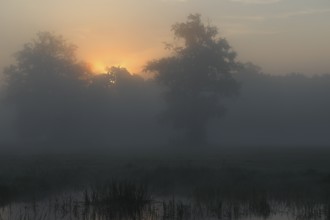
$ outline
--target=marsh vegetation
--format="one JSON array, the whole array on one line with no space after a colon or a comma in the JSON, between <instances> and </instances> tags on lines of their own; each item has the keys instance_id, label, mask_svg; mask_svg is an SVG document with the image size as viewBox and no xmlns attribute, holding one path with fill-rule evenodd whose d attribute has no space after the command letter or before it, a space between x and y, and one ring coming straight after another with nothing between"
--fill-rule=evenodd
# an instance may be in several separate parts
<instances>
[{"instance_id":1,"label":"marsh vegetation","mask_svg":"<svg viewBox=\"0 0 330 220\"><path fill-rule=\"evenodd\" d=\"M209 154L204 152L198 156L191 154L173 156L164 153L160 154L133 156L129 157L110 155L59 155L55 156L35 155L24 156L24 160L16 156L7 156L2 158L1 163L6 163L8 167L2 166L0 180L1 215L2 219L284 219L330 219L330 174L328 157L330 152L322 149L313 154L307 150L296 154L294 149L286 151L260 152L260 150L235 152L230 150Z\"/></svg>"}]
</instances>

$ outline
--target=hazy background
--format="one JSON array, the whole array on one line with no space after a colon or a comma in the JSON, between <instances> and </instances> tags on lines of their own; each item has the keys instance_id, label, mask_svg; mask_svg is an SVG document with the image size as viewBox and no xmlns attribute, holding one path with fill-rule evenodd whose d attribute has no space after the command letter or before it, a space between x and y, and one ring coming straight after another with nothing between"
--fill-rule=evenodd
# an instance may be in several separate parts
<instances>
[{"instance_id":1,"label":"hazy background","mask_svg":"<svg viewBox=\"0 0 330 220\"><path fill-rule=\"evenodd\" d=\"M47 138L53 145L72 144L79 139L79 145L92 146L151 146L169 144L175 144L177 134L172 127L159 124L159 115L166 107L164 100L163 88L150 79L144 81L142 77L151 76L141 71L148 61L158 59L170 52L164 49L164 42L176 43L171 30L171 25L185 20L190 13L201 13L204 24L210 24L219 28L220 37L225 37L238 55L237 60L243 63L250 61L260 67L249 65L234 76L241 86L240 94L233 99L224 97L221 101L227 109L226 114L208 124L207 137L211 144L226 146L236 145L241 146L329 146L328 132L330 128L330 105L328 101L330 84L330 64L330 2L326 0L200 0L159 0L119 1L99 0L43 1L39 0L29 1L0 1L0 70L14 62L14 53L21 50L24 44L31 41L39 31L49 31L55 35L60 34L68 41L78 45L77 58L90 63L93 73L103 73L106 66L120 66L119 75L124 77L111 86L101 83L109 83L108 79L91 74L92 86L85 87L81 85L62 87L62 83L74 83L64 80L57 84L46 75L38 85L27 89L23 84L19 86L22 106L2 102L4 93L0 92L0 143L19 143L18 128L23 128L26 139L17 145L34 144L46 145ZM56 91L48 96L44 92L53 85ZM31 89L36 91L31 96L27 94ZM134 77L128 73L125 68L131 73L138 73ZM77 95L82 89L85 95ZM58 68L53 66L49 73ZM188 108L187 113L195 114ZM49 131L45 132L45 124ZM73 109L66 109L69 105Z\"/></svg>"},{"instance_id":2,"label":"hazy background","mask_svg":"<svg viewBox=\"0 0 330 220\"><path fill-rule=\"evenodd\" d=\"M226 37L237 52L241 61L251 61L261 66L266 73L279 74L294 72L302 72L308 74L321 74L329 72L330 66L329 58L330 54L330 1L326 0L141 0L137 1L133 0L74 0L66 1L62 0L54 1L35 0L31 1L19 0L2 0L0 4L0 28L1 32L0 49L0 69L14 61L11 55L18 50L39 31L50 31L63 35L67 39L79 46L78 55L83 59L91 63L96 71L103 70L104 66L120 65L126 67L131 72L139 73L147 60L159 57L166 52L162 46L162 42L171 40L170 26L177 21L183 21L189 13L200 13L214 25L219 27L221 35Z\"/></svg>"},{"instance_id":3,"label":"hazy background","mask_svg":"<svg viewBox=\"0 0 330 220\"><path fill-rule=\"evenodd\" d=\"M0 0L0 219L35 219L56 218L75 219L120 218L131 219L155 218L170 219L209 218L280 219L302 219L319 218L330 219L330 40L330 0Z\"/></svg>"}]
</instances>

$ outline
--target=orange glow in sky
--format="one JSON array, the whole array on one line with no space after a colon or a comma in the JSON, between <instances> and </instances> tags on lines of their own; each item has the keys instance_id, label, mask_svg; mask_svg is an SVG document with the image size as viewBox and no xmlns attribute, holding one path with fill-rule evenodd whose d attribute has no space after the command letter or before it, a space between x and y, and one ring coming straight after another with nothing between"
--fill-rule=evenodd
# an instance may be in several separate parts
<instances>
[{"instance_id":1,"label":"orange glow in sky","mask_svg":"<svg viewBox=\"0 0 330 220\"><path fill-rule=\"evenodd\" d=\"M90 61L91 70L95 73L102 73L106 72L106 69L107 65L100 61L96 60L94 61Z\"/></svg>"},{"instance_id":2,"label":"orange glow in sky","mask_svg":"<svg viewBox=\"0 0 330 220\"><path fill-rule=\"evenodd\" d=\"M150 33L146 31L133 35L130 31L135 29L128 24L121 26L116 26L108 30L105 28L99 27L97 22L94 26L89 26L84 29L70 30L65 30L61 31L62 35L67 37L68 41L72 42L78 46L77 53L78 58L89 63L93 72L98 73L102 73L106 72L106 67L110 67L113 66L126 68L131 74L142 74L143 68L148 61L162 57L167 53L163 46L163 42L171 38L171 33L165 27L163 31L167 34L162 34L162 38L155 37ZM140 30L137 28L136 33ZM108 31L112 32L109 35Z\"/></svg>"},{"instance_id":3,"label":"orange glow in sky","mask_svg":"<svg viewBox=\"0 0 330 220\"><path fill-rule=\"evenodd\" d=\"M91 69L95 74L104 73L106 72L106 68L114 66L126 68L130 73L135 74L143 75L143 68L147 63L149 61L164 56L165 53L161 43L157 44L160 46L151 48L150 49L147 45L145 50L144 48L133 49L125 42L121 42L118 38L111 42L103 40L89 40L85 39L80 41L76 39L73 39L74 42L77 42L78 48L77 52L78 58L89 63ZM135 43L138 45L140 43Z\"/></svg>"},{"instance_id":4,"label":"orange glow in sky","mask_svg":"<svg viewBox=\"0 0 330 220\"><path fill-rule=\"evenodd\" d=\"M87 62L88 62L90 66L92 71L97 74L101 73L105 73L107 71L107 67L111 67L113 66L118 67L122 67L127 69L130 73L134 73L137 74L141 72L144 65L141 63L146 61L134 60L127 60L131 62L128 62L124 61L124 60L120 62L115 62L108 58L97 57L99 58L95 58L89 59L87 57Z\"/></svg>"},{"instance_id":5,"label":"orange glow in sky","mask_svg":"<svg viewBox=\"0 0 330 220\"><path fill-rule=\"evenodd\" d=\"M262 67L266 73L279 74L294 72L317 74L328 73L330 68L329 58L330 54L330 31L329 27L330 11L330 0L305 1L293 0L230 0L222 1L206 0L202 1L182 0L149 0L129 1L107 0L72 0L68 1L62 0L53 1L33 0L33 4L29 1L13 0L11 1L0 1L0 24L2 28L0 44L0 70L4 67L15 61L12 55L21 49L22 45L34 38L39 31L48 31L61 35L70 42L78 46L77 54L79 59L91 64L94 71L103 72L105 66L122 66L132 73L141 74L143 67L148 61L165 56L168 51L164 50L163 42L171 43L174 37L170 27L176 22L183 22L190 13L201 13L205 22L209 22L219 28L220 37L225 37L233 48L238 54L238 60L242 62L250 61Z\"/></svg>"}]
</instances>

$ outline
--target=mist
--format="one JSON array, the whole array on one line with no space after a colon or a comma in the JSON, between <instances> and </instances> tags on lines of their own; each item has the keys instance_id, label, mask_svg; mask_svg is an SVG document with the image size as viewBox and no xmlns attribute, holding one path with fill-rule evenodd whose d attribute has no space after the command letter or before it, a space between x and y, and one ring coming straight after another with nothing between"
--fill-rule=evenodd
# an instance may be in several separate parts
<instances>
[{"instance_id":1,"label":"mist","mask_svg":"<svg viewBox=\"0 0 330 220\"><path fill-rule=\"evenodd\" d=\"M327 65L317 68L319 61L312 64L316 66L314 74L302 64L296 72L267 72L257 63L245 60L249 58L243 48L243 57L232 41L224 35L220 28L198 13L190 13L186 18L173 22L168 31L172 36L161 45L167 51L159 54L156 49L142 49L141 56L128 54L133 48L143 48L148 42L138 40L126 43L122 51L117 48L109 52L102 51L112 62L92 61L95 51L91 49L90 56L79 52L79 45L62 35L51 31L37 31L33 37L25 40L11 58L7 57L1 73L0 100L0 219L59 219L88 219L92 220L111 219L271 219L330 219L330 183L329 156L330 104L328 100L330 92L330 72L318 74ZM229 5L242 4L263 6L281 4L280 1L230 1ZM280 19L308 14L325 14L329 11L311 11L283 15L271 18ZM298 57L291 58L284 52L291 49L284 44L283 57L287 61L276 70L285 69L285 65L291 62L297 64ZM164 4L198 4L194 1L164 1ZM278 64L276 52L273 57L266 58L274 61L267 69ZM122 62L123 53L127 53L127 63ZM251 52L252 61L256 57L256 53ZM150 35L151 41L160 38ZM140 67L136 69L136 63L141 62ZM320 62L324 53L320 51ZM244 17L254 20L259 18Z\"/></svg>"},{"instance_id":2,"label":"mist","mask_svg":"<svg viewBox=\"0 0 330 220\"><path fill-rule=\"evenodd\" d=\"M329 91L329 75L313 76L307 76L303 74L295 73L280 76L268 75L261 72L255 69L250 70L248 69L236 75L237 80L241 83L242 87L240 92L240 96L233 100L226 100L227 112L225 117L213 125L210 132L215 140L226 145L242 146L285 147L325 147L329 146L327 135L327 131L329 128L329 117L328 119L329 105L327 98Z\"/></svg>"},{"instance_id":3,"label":"mist","mask_svg":"<svg viewBox=\"0 0 330 220\"><path fill-rule=\"evenodd\" d=\"M107 73L90 74L84 90L77 93L76 88L71 88L63 94L62 87L55 88L54 94L47 95L49 85L40 85L45 87L38 91L38 99L26 104L25 108L32 112L26 113L22 106L12 101L10 97L6 97L6 86L2 85L0 118L1 122L1 136L2 150L15 146L27 150L33 150L37 147L44 150L62 150L67 151L83 149L98 150L109 150L129 147L137 150L141 147L164 148L172 144L184 144L184 128L174 129L166 121L162 120L162 114L166 109L166 104L164 100L164 87L156 83L154 79L145 79L138 75L130 73L124 68L113 66L111 71ZM221 101L226 109L222 117L209 120L206 125L208 145L243 147L260 146L264 148L275 147L325 147L330 145L327 132L329 128L329 105L327 99L329 92L329 83L330 76L326 74L322 75L309 76L299 73L293 73L285 75L271 75L263 73L259 67L251 63L246 63L241 70L237 72L233 76L240 86L239 93L233 97L223 97ZM23 92L21 99L33 98ZM117 80L114 84L108 82L110 76ZM61 85L69 83L62 79ZM54 83L47 81L43 83ZM68 108L70 104L74 105ZM49 131L45 130L47 126Z\"/></svg>"}]
</instances>

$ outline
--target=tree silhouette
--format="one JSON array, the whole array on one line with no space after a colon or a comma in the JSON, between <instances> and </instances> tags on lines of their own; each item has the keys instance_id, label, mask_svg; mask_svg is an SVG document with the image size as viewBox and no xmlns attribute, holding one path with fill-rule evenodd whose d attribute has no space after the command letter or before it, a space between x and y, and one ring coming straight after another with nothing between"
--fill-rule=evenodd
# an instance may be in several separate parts
<instances>
[{"instance_id":1,"label":"tree silhouette","mask_svg":"<svg viewBox=\"0 0 330 220\"><path fill-rule=\"evenodd\" d=\"M34 40L29 43L25 44L24 48L16 54L16 64L9 67L4 70L6 81L6 97L7 101L15 106L18 113L17 126L20 136L26 141L38 141L67 139L73 137L76 130L73 126L76 126L79 115L78 113L72 114L82 107L83 92L90 74L89 69L86 65L77 61L75 55L75 51L76 47L66 42L61 36L57 36L48 32L40 32Z\"/></svg>"},{"instance_id":2,"label":"tree silhouette","mask_svg":"<svg viewBox=\"0 0 330 220\"><path fill-rule=\"evenodd\" d=\"M200 145L206 143L206 126L208 121L212 118L224 115L224 107L220 102L220 97L237 94L239 89L238 83L232 78L232 74L239 66L235 59L237 55L231 48L225 38L218 38L218 31L216 27L203 24L199 14L190 14L186 22L173 24L172 29L175 38L182 41L182 46L177 47L172 44L167 44L166 47L172 52L172 56L167 57L152 61L147 64L145 68L146 71L155 73L155 77L156 81L167 89L165 93L165 100L168 106L162 117L164 121L169 122L176 128L183 129L186 133L186 137L189 142Z\"/></svg>"}]
</instances>

